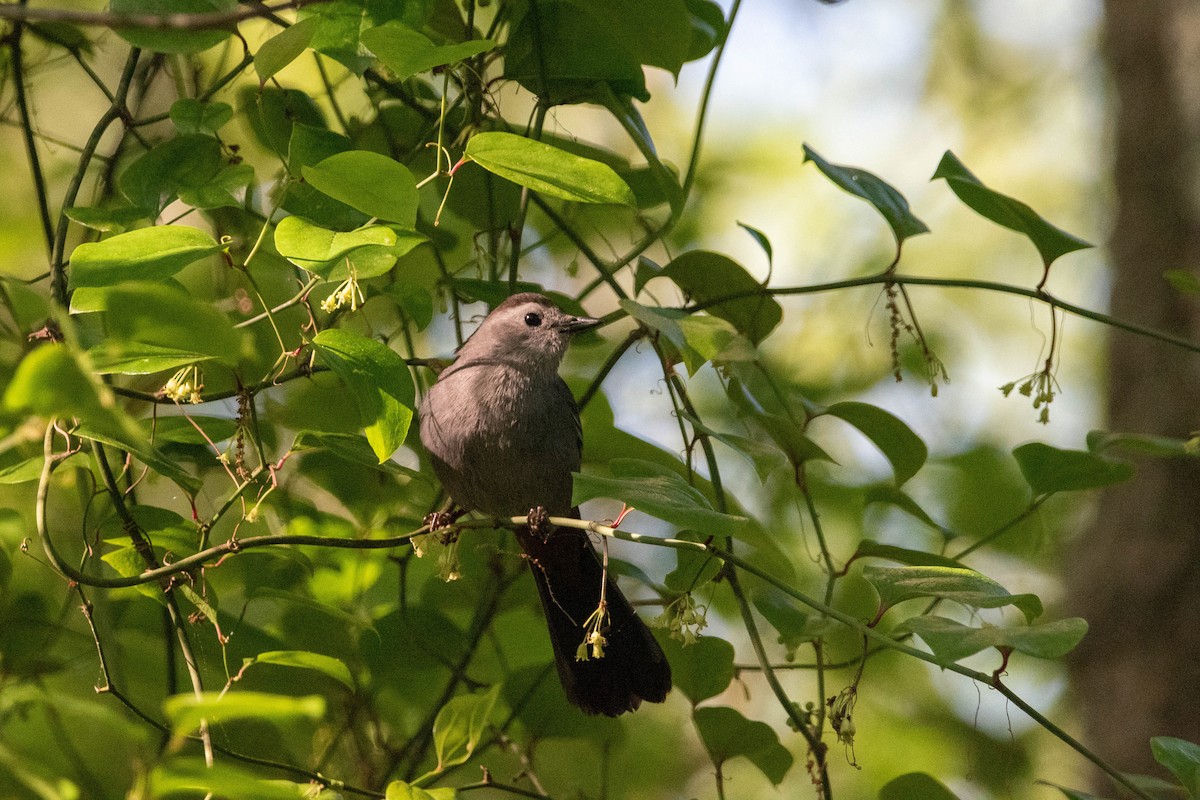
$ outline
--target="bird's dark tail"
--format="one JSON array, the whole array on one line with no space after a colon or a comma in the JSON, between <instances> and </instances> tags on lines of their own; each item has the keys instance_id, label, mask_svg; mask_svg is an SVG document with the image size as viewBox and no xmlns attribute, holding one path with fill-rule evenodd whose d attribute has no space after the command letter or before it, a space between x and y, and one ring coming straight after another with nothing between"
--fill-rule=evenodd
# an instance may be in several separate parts
<instances>
[{"instance_id":1,"label":"bird's dark tail","mask_svg":"<svg viewBox=\"0 0 1200 800\"><path fill-rule=\"evenodd\" d=\"M602 585L607 580L591 543L582 531L558 527L546 538L523 527L516 534L530 562L549 627L557 669L568 700L586 713L615 716L638 708L642 701L662 702L671 687L671 670L661 647L612 580L608 577L605 591L608 615L607 627L600 631L604 638L603 657L595 658L590 647L587 660L576 660L588 632L587 622L599 605Z\"/></svg>"}]
</instances>

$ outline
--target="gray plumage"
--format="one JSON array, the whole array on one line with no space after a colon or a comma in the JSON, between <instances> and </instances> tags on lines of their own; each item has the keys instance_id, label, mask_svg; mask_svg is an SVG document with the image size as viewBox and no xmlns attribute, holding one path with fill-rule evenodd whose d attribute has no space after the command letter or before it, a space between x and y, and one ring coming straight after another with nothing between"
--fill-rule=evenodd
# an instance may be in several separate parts
<instances>
[{"instance_id":1,"label":"gray plumage","mask_svg":"<svg viewBox=\"0 0 1200 800\"><path fill-rule=\"evenodd\" d=\"M509 297L489 315L428 392L419 412L420 436L441 483L458 507L494 516L518 516L540 508L552 516L579 516L572 506L572 475L581 465L582 434L576 402L557 371L572 334L598 325L598 320L566 314L541 295L526 293ZM671 687L670 670L660 646L610 578L605 593L610 619L604 658L576 661L575 655L585 636L584 623L597 606L606 577L586 535L574 529L532 531L525 526L515 533L531 567L549 626L557 669L568 699L587 713L615 715L637 708L641 701L661 702Z\"/></svg>"}]
</instances>

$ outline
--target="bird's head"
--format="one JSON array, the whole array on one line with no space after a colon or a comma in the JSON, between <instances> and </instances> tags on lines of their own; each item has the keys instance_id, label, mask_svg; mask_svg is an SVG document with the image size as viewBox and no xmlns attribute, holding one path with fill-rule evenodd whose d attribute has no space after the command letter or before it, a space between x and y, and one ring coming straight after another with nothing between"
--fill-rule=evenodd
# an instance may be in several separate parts
<instances>
[{"instance_id":1,"label":"bird's head","mask_svg":"<svg viewBox=\"0 0 1200 800\"><path fill-rule=\"evenodd\" d=\"M601 320L587 317L575 316L562 311L544 296L534 293L521 293L510 297L500 304L488 315L461 350L460 359L495 359L527 367L533 370L548 370L556 372L570 340L574 334L597 326Z\"/></svg>"}]
</instances>

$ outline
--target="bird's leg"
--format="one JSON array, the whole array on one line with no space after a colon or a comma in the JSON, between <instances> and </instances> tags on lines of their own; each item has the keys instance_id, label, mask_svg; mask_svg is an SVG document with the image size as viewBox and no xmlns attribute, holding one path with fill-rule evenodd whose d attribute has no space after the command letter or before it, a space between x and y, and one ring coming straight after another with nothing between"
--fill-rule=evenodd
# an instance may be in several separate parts
<instances>
[{"instance_id":1,"label":"bird's leg","mask_svg":"<svg viewBox=\"0 0 1200 800\"><path fill-rule=\"evenodd\" d=\"M543 543L547 542L554 530L554 526L547 524L549 514L543 506L538 506L530 509L527 518L527 524L532 535L538 536L542 539Z\"/></svg>"},{"instance_id":2,"label":"bird's leg","mask_svg":"<svg viewBox=\"0 0 1200 800\"><path fill-rule=\"evenodd\" d=\"M452 525L455 521L466 513L464 509L456 508L451 504L447 504L443 509L429 513L424 517L423 522L429 528L430 532L434 532Z\"/></svg>"}]
</instances>

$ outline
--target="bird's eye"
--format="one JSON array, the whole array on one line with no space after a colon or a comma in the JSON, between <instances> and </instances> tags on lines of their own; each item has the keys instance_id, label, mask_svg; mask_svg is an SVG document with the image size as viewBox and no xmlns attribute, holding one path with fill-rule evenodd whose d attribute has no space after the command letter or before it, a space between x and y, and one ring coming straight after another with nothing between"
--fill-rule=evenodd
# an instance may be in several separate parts
<instances>
[{"instance_id":1,"label":"bird's eye","mask_svg":"<svg viewBox=\"0 0 1200 800\"><path fill-rule=\"evenodd\" d=\"M524 320L526 325L530 327L535 327L540 326L543 320L542 315L534 312L530 312L525 315Z\"/></svg>"}]
</instances>

